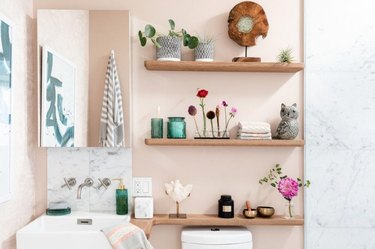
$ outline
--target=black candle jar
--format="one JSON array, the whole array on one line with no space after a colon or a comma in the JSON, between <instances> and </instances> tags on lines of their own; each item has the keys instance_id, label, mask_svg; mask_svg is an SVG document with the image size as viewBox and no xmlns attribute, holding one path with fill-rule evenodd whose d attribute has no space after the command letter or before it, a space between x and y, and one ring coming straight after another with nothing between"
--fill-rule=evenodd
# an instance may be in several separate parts
<instances>
[{"instance_id":1,"label":"black candle jar","mask_svg":"<svg viewBox=\"0 0 375 249\"><path fill-rule=\"evenodd\" d=\"M234 202L231 197L230 195L221 195L221 199L218 200L218 216L221 218L233 218L234 216Z\"/></svg>"}]
</instances>

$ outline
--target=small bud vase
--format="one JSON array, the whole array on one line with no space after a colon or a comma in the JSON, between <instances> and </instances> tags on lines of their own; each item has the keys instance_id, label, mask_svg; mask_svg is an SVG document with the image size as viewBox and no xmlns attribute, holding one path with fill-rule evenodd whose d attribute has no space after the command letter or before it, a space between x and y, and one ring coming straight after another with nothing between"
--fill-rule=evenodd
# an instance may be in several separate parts
<instances>
[{"instance_id":1,"label":"small bud vase","mask_svg":"<svg viewBox=\"0 0 375 249\"><path fill-rule=\"evenodd\" d=\"M206 132L202 131L198 132L195 132L195 139L231 139L229 138L229 134L228 132L220 131L215 131L206 130Z\"/></svg>"},{"instance_id":2,"label":"small bud vase","mask_svg":"<svg viewBox=\"0 0 375 249\"><path fill-rule=\"evenodd\" d=\"M287 201L285 205L285 213L284 218L287 219L294 219L295 217L295 212L294 207L295 209L294 203L291 201Z\"/></svg>"}]
</instances>

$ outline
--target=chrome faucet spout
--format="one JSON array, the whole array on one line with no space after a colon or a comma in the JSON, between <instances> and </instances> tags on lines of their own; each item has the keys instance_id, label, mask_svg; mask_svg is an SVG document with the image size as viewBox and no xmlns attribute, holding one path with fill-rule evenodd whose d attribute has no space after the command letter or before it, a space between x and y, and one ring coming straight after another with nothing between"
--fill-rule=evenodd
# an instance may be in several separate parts
<instances>
[{"instance_id":1,"label":"chrome faucet spout","mask_svg":"<svg viewBox=\"0 0 375 249\"><path fill-rule=\"evenodd\" d=\"M90 178L86 178L84 182L85 183L80 184L77 191L77 199L81 199L81 194L83 187L91 187L93 185L94 181Z\"/></svg>"}]
</instances>

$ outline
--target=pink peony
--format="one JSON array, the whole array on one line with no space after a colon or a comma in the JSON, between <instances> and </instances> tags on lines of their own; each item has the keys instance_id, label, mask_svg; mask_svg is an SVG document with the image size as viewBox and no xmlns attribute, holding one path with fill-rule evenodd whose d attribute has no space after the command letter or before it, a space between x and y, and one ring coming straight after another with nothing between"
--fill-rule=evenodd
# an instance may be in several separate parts
<instances>
[{"instance_id":1,"label":"pink peony","mask_svg":"<svg viewBox=\"0 0 375 249\"><path fill-rule=\"evenodd\" d=\"M278 190L286 200L291 201L292 198L296 196L297 196L299 188L298 183L297 181L293 179L288 177L289 178L284 178L279 181L278 186Z\"/></svg>"}]
</instances>

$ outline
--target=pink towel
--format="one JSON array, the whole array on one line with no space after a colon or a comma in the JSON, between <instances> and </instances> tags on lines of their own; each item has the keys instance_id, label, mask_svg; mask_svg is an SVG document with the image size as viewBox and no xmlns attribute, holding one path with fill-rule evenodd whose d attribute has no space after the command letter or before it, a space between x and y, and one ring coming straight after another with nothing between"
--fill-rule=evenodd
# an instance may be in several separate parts
<instances>
[{"instance_id":1,"label":"pink towel","mask_svg":"<svg viewBox=\"0 0 375 249\"><path fill-rule=\"evenodd\" d=\"M145 235L143 230L134 225L130 223L125 223L104 229L101 229L114 249L153 249L152 245L150 244Z\"/></svg>"}]
</instances>

